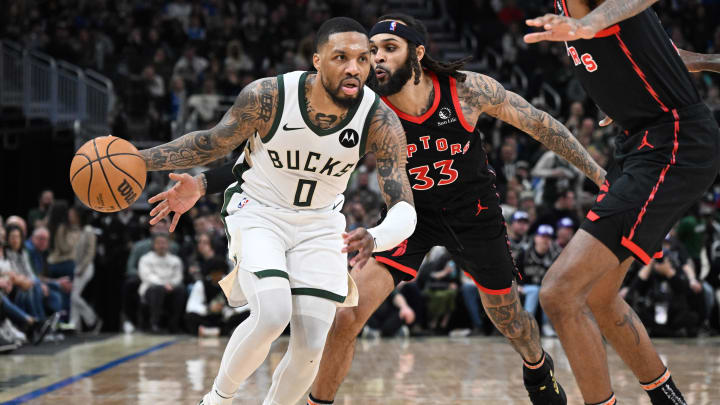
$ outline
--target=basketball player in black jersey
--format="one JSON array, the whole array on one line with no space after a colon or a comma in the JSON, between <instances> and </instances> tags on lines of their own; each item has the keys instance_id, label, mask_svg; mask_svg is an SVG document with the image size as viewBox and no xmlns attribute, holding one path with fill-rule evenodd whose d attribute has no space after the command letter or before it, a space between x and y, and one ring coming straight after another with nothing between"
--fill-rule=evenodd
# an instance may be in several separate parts
<instances>
[{"instance_id":1,"label":"basketball player in black jersey","mask_svg":"<svg viewBox=\"0 0 720 405\"><path fill-rule=\"evenodd\" d=\"M590 404L615 404L602 336L609 341L636 376L654 404L686 404L666 367L654 349L645 329L637 316L617 293L631 262L636 259L646 264L662 256L661 242L673 225L703 194L714 181L720 167L720 131L708 108L703 104L688 74L688 69L718 69L709 62L713 57L683 52L686 64L650 8L653 0L555 0L557 15L548 15L528 21L528 25L543 28L541 32L525 35L526 43L544 40L564 41L578 77L590 96L605 113L624 129L616 140L616 162L581 228L546 275L540 294L540 300L560 338L585 401Z\"/></svg>"},{"instance_id":2,"label":"basketball player in black jersey","mask_svg":"<svg viewBox=\"0 0 720 405\"><path fill-rule=\"evenodd\" d=\"M495 175L490 169L475 125L481 114L486 113L521 129L577 166L598 185L603 184L605 173L593 160L569 131L549 115L536 109L518 95L506 91L498 82L481 74L457 71L463 63L439 63L425 54L426 30L421 23L406 15L383 16L371 33L371 47L377 79L376 90L401 119L408 141L408 170L419 218L417 229L413 236L394 249L376 255L363 266L359 265L351 272L358 286L360 298L358 308L339 309L308 404L331 403L351 364L356 336L370 316L401 281L413 279L426 253L435 245L444 245L478 286L483 304L491 319L524 360L524 382L533 404L566 404L565 394L554 378L552 360L542 349L537 322L522 308L514 280L516 271L508 245L505 227L494 185ZM201 175L195 183L189 175L173 188L177 192L185 185L194 195L185 202L167 192L155 197L151 201L167 200L181 213L187 211L199 197L198 189L217 193L233 181L228 166ZM348 239L349 248L366 243L367 235L354 233ZM356 264L368 260L355 256Z\"/></svg>"}]
</instances>

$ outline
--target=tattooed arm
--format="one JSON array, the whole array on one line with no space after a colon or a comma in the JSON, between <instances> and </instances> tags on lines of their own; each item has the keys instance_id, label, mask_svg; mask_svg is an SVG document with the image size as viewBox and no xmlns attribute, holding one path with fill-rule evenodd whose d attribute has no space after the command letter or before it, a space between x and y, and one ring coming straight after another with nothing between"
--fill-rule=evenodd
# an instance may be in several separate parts
<instances>
[{"instance_id":1,"label":"tattooed arm","mask_svg":"<svg viewBox=\"0 0 720 405\"><path fill-rule=\"evenodd\" d=\"M350 266L363 267L373 252L388 250L393 248L412 235L416 226L417 218L414 207L414 202L406 170L407 156L407 147L404 129L398 117L388 106L380 102L372 118L367 136L368 152L372 152L376 155L378 178L383 196L388 207L388 212L381 224L371 229L358 228L347 234L343 234L345 245L343 252L351 252L357 250L358 254L350 260Z\"/></svg>"},{"instance_id":2,"label":"tattooed arm","mask_svg":"<svg viewBox=\"0 0 720 405\"><path fill-rule=\"evenodd\" d=\"M368 152L374 152L377 164L378 181L385 201L389 209L400 201L404 201L414 206L413 198L406 169L407 159L407 143L404 130L398 117L388 106L380 102L372 119L368 133Z\"/></svg>"},{"instance_id":3,"label":"tattooed arm","mask_svg":"<svg viewBox=\"0 0 720 405\"><path fill-rule=\"evenodd\" d=\"M528 34L524 37L525 42L532 43L545 40L550 41L568 41L593 38L596 33L612 25L635 16L654 4L658 0L607 0L580 19L553 14L549 14L525 21L527 25L544 29L545 31Z\"/></svg>"},{"instance_id":4,"label":"tattooed arm","mask_svg":"<svg viewBox=\"0 0 720 405\"><path fill-rule=\"evenodd\" d=\"M221 121L211 129L191 132L171 142L148 149L140 151L149 171L181 169L203 165L223 157L234 149L256 132L262 137L266 135L271 125L278 106L278 87L276 78L264 78L256 81L245 87L237 97L233 105L225 114Z\"/></svg>"},{"instance_id":5,"label":"tattooed arm","mask_svg":"<svg viewBox=\"0 0 720 405\"><path fill-rule=\"evenodd\" d=\"M483 112L510 124L523 131L574 165L599 186L604 182L606 172L595 161L569 130L547 113L537 109L519 95L505 90L500 83L487 76L472 72L465 72L467 76L466 80L458 85L458 94L464 115L474 125L479 115Z\"/></svg>"},{"instance_id":6,"label":"tattooed arm","mask_svg":"<svg viewBox=\"0 0 720 405\"><path fill-rule=\"evenodd\" d=\"M640 13L658 1L659 0L606 0L601 4L580 20L582 25L590 27L595 33L619 22L630 18Z\"/></svg>"}]
</instances>

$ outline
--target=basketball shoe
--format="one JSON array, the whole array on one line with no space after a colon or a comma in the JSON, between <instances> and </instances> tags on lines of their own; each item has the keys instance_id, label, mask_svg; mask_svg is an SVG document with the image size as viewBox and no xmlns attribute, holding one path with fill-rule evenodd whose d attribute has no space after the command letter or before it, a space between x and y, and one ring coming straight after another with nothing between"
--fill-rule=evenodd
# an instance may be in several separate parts
<instances>
[{"instance_id":1,"label":"basketball shoe","mask_svg":"<svg viewBox=\"0 0 720 405\"><path fill-rule=\"evenodd\" d=\"M545 371L543 378L539 383L533 384L528 384L531 372L527 367L523 367L523 371L525 387L529 394L530 400L533 405L567 405L567 400L566 395L562 387L556 380L554 372L554 364L552 359L549 354L545 353L545 357L544 362L538 371L542 370Z\"/></svg>"}]
</instances>

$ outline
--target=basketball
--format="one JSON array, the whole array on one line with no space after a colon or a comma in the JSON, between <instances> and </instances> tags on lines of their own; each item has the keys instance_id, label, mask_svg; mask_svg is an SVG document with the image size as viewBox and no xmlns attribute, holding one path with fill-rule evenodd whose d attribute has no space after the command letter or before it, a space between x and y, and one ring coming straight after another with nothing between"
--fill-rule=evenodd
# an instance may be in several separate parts
<instances>
[{"instance_id":1,"label":"basketball","mask_svg":"<svg viewBox=\"0 0 720 405\"><path fill-rule=\"evenodd\" d=\"M102 137L97 137L85 143L75 154L70 167L70 180L74 193L87 207L100 212L115 212L125 209L137 200L144 188L146 180L146 164L134 146L126 140L109 135Z\"/></svg>"}]
</instances>

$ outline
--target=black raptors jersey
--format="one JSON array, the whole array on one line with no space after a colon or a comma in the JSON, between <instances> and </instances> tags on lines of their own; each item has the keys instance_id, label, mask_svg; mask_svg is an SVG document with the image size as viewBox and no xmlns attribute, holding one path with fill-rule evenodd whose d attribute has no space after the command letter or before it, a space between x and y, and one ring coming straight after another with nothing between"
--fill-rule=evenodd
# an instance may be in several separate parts
<instances>
[{"instance_id":1,"label":"black raptors jersey","mask_svg":"<svg viewBox=\"0 0 720 405\"><path fill-rule=\"evenodd\" d=\"M651 122L675 108L680 108L701 102L700 98L687 70L674 45L664 30L655 12L649 8L635 16L598 32L593 39L566 42L567 52L574 65L577 76L590 96L605 113L630 132ZM565 0L555 0L556 13L570 16Z\"/></svg>"},{"instance_id":2,"label":"black raptors jersey","mask_svg":"<svg viewBox=\"0 0 720 405\"><path fill-rule=\"evenodd\" d=\"M487 159L479 132L465 121L457 95L456 80L448 76L437 76L433 72L425 71L432 79L434 87L434 100L428 111L421 116L411 116L398 110L384 97L383 101L396 112L406 133L408 162L407 169L417 211L436 211L441 208L450 208L468 205L468 195L473 195L472 200L489 195L488 199L497 199L493 187L495 176L488 168Z\"/></svg>"}]
</instances>

